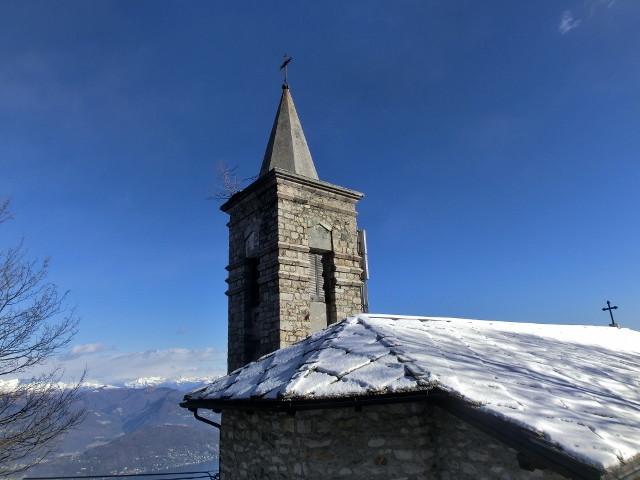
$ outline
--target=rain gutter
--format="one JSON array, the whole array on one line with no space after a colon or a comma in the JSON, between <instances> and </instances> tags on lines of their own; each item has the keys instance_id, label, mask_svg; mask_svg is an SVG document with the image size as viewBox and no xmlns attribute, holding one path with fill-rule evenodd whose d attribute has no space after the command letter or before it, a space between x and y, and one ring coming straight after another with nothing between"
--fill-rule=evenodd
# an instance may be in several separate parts
<instances>
[{"instance_id":1,"label":"rain gutter","mask_svg":"<svg viewBox=\"0 0 640 480\"><path fill-rule=\"evenodd\" d=\"M298 411L343 408L353 407L358 409L364 406L420 401L426 401L430 403L435 403L439 401L442 394L431 389L407 392L362 396L355 396L320 399L292 399L266 400L260 399L236 400L212 399L194 400L187 398L179 405L192 411L199 408L210 409L219 414L222 410L236 410L248 412L261 411L283 412L294 414Z\"/></svg>"},{"instance_id":2,"label":"rain gutter","mask_svg":"<svg viewBox=\"0 0 640 480\"><path fill-rule=\"evenodd\" d=\"M195 418L200 421L208 424L217 428L220 430L221 426L220 424L201 416L196 412L198 412L198 408L189 408L189 410L193 413Z\"/></svg>"}]
</instances>

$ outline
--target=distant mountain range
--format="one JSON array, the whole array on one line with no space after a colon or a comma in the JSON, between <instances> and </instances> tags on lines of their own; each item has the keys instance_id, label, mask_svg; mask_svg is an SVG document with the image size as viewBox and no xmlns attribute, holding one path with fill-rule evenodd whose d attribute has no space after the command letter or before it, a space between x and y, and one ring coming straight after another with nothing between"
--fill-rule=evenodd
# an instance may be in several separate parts
<instances>
[{"instance_id":1,"label":"distant mountain range","mask_svg":"<svg viewBox=\"0 0 640 480\"><path fill-rule=\"evenodd\" d=\"M39 465L23 474L30 477L141 473L184 470L187 465L190 470L217 470L219 437L219 431L215 428L196 420L192 413L180 407L185 391L161 386L134 388L110 386L85 387L83 402L88 412L86 419L78 428L67 434L59 450ZM211 413L208 417L219 422L219 415Z\"/></svg>"},{"instance_id":2,"label":"distant mountain range","mask_svg":"<svg viewBox=\"0 0 640 480\"><path fill-rule=\"evenodd\" d=\"M213 381L217 376L205 377L186 377L182 376L176 377L171 377L152 376L125 380L118 382L114 382L108 385L90 384L84 386L90 389L114 387L134 388L136 389L150 387L162 387L176 389L185 392L189 392Z\"/></svg>"},{"instance_id":3,"label":"distant mountain range","mask_svg":"<svg viewBox=\"0 0 640 480\"><path fill-rule=\"evenodd\" d=\"M186 377L182 376L174 377L168 377L156 376L135 378L117 381L113 381L108 384L95 383L90 381L83 384L83 389L91 391L99 389L118 388L123 388L138 389L150 387L161 387L179 390L185 393L196 389L215 380L220 376L215 375L206 377ZM0 391L14 389L19 383L27 383L31 381L31 378L4 380L0 379ZM59 387L64 389L69 387L69 383L58 383Z\"/></svg>"}]
</instances>

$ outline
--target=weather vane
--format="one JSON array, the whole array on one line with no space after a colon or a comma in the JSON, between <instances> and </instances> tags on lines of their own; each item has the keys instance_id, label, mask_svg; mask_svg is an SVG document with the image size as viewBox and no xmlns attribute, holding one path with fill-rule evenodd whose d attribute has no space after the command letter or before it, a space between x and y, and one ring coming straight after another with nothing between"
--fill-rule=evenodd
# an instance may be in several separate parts
<instances>
[{"instance_id":1,"label":"weather vane","mask_svg":"<svg viewBox=\"0 0 640 480\"><path fill-rule=\"evenodd\" d=\"M612 310L619 308L616 306L611 307L610 301L605 302L607 303L608 307L604 308L601 309L604 311L609 311L611 319L611 323L610 326L619 328L619 326L616 322L615 324L612 313Z\"/></svg>"},{"instance_id":2,"label":"weather vane","mask_svg":"<svg viewBox=\"0 0 640 480\"><path fill-rule=\"evenodd\" d=\"M279 70L284 70L284 83L283 87L288 87L287 78L287 65L291 62L292 58L291 55L287 60L287 56L285 52L284 57L284 61L282 65L280 66Z\"/></svg>"}]
</instances>

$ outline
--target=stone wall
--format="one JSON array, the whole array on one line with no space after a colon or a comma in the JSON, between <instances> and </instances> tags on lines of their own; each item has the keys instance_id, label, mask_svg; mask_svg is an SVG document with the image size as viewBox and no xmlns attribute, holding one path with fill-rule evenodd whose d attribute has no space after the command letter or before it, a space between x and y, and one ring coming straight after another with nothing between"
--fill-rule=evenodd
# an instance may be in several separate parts
<instances>
[{"instance_id":1,"label":"stone wall","mask_svg":"<svg viewBox=\"0 0 640 480\"><path fill-rule=\"evenodd\" d=\"M257 412L251 414L235 411L223 411L220 450L221 480L249 479L340 479L363 478L369 479L440 480L511 480L540 479L555 480L565 478L548 470L525 471L519 468L515 451L437 407L416 402L365 407L359 412L349 408L297 412L295 416L289 416L285 413Z\"/></svg>"},{"instance_id":2,"label":"stone wall","mask_svg":"<svg viewBox=\"0 0 640 480\"><path fill-rule=\"evenodd\" d=\"M228 290L228 368L230 372L250 362L256 354L258 342L277 344L277 339L269 336L270 331L278 331L278 299L279 291L277 281L273 280L260 284L261 303L255 309L248 298L249 266L246 251L246 236L247 230L257 225L258 233L256 257L259 261L258 269L263 277L268 276L277 271L278 247L277 188L275 181L267 182L262 181L256 188L246 190L238 201L223 205L222 209L230 214L229 229L229 239Z\"/></svg>"},{"instance_id":3,"label":"stone wall","mask_svg":"<svg viewBox=\"0 0 640 480\"><path fill-rule=\"evenodd\" d=\"M328 324L361 312L361 287L355 204L363 194L284 171L273 170L224 205L222 209L230 215L229 234L228 297L229 295L228 372L232 371L263 355L306 338L311 332L309 240L309 230L320 224L329 229L331 238L330 264L330 291L326 293L329 307ZM252 305L248 297L250 271L249 256L258 260L259 305ZM248 252L248 233L257 232Z\"/></svg>"},{"instance_id":4,"label":"stone wall","mask_svg":"<svg viewBox=\"0 0 640 480\"><path fill-rule=\"evenodd\" d=\"M281 282L280 298L286 300L286 304L281 301L280 322L280 348L304 339L310 334L309 315L309 263L308 259L309 245L309 229L320 222L329 226L332 242L330 291L327 292L331 310L328 324L332 323L362 311L360 294L361 280L360 257L358 253L356 213L355 208L356 200L338 192L322 188L322 184L312 185L298 183L295 179L285 178L278 178L278 210L280 253L280 262L291 262L281 268L290 275L283 277L290 282Z\"/></svg>"}]
</instances>

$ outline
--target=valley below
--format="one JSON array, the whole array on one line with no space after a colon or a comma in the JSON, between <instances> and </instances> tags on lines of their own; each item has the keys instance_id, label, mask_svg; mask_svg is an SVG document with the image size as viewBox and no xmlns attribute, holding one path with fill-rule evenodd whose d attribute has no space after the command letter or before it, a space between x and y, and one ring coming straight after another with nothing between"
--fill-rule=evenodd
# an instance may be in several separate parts
<instances>
[{"instance_id":1,"label":"valley below","mask_svg":"<svg viewBox=\"0 0 640 480\"><path fill-rule=\"evenodd\" d=\"M14 478L37 477L106 475L189 471L218 471L219 430L195 419L192 413L178 406L185 393L177 389L162 387L130 388L122 387L100 387L85 390L83 402L88 412L84 422L77 428L67 433L59 449L47 457L43 462ZM219 415L200 411L199 413L219 422Z\"/></svg>"}]
</instances>

